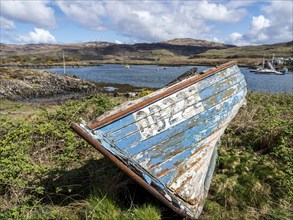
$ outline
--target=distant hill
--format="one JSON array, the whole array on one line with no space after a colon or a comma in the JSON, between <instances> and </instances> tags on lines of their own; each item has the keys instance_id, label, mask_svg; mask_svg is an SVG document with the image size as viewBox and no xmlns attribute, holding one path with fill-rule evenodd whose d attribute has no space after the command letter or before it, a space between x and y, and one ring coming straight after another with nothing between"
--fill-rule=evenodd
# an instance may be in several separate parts
<instances>
[{"instance_id":1,"label":"distant hill","mask_svg":"<svg viewBox=\"0 0 293 220\"><path fill-rule=\"evenodd\" d=\"M158 51L166 50L170 53L167 55L175 56L179 55L188 56L204 52L209 49L223 49L233 47L228 45L200 40L186 39L176 39L158 43L139 43L131 45L129 44L117 44L105 42L91 42L71 44L28 44L24 45L6 44L1 44L0 57L19 56L61 56L63 50L67 56L74 56L83 60L104 59L108 56L117 56L118 59L124 56L141 59L150 59L155 54L158 59Z\"/></svg>"},{"instance_id":2,"label":"distant hill","mask_svg":"<svg viewBox=\"0 0 293 220\"><path fill-rule=\"evenodd\" d=\"M293 41L288 42L280 43L273 44L273 46L291 46L292 47L293 45ZM293 51L293 48L290 49L292 49Z\"/></svg>"},{"instance_id":3,"label":"distant hill","mask_svg":"<svg viewBox=\"0 0 293 220\"><path fill-rule=\"evenodd\" d=\"M164 43L174 45L180 45L191 46L208 47L226 48L229 47L236 47L233 45L229 45L221 43L208 41L204 40L199 40L188 38L174 38L176 39L166 41L162 43Z\"/></svg>"},{"instance_id":4,"label":"distant hill","mask_svg":"<svg viewBox=\"0 0 293 220\"><path fill-rule=\"evenodd\" d=\"M194 56L194 58L198 57L213 58L237 59L242 58L272 58L273 55L277 57L293 57L293 52L292 48L293 44L293 41L289 42L287 42L268 45L246 46L242 46L230 48L224 48L221 50L216 50L212 49L200 54Z\"/></svg>"},{"instance_id":5,"label":"distant hill","mask_svg":"<svg viewBox=\"0 0 293 220\"><path fill-rule=\"evenodd\" d=\"M28 44L24 45L6 44L0 44L0 60L2 65L15 65L31 67L33 65L43 64L48 66L62 63L62 56L64 51L66 62L79 66L84 64L81 62L95 62L95 64L103 63L142 64L175 65L217 65L232 59L238 61L243 65L251 65L256 63L264 57L268 58L273 56L288 57L293 57L292 50L292 41L270 45L250 46L245 46L237 47L237 46L203 40L199 40L188 38L178 38L170 40L154 43L118 44L106 42L89 42L70 44Z\"/></svg>"},{"instance_id":6,"label":"distant hill","mask_svg":"<svg viewBox=\"0 0 293 220\"><path fill-rule=\"evenodd\" d=\"M67 51L72 54L73 56L75 51L80 51L95 48L95 49L102 48L109 46L114 45L113 43L105 42L83 42L85 43L65 44L4 44L0 44L0 57L15 56L24 56L41 55L45 55L50 56L58 54L62 51Z\"/></svg>"}]
</instances>

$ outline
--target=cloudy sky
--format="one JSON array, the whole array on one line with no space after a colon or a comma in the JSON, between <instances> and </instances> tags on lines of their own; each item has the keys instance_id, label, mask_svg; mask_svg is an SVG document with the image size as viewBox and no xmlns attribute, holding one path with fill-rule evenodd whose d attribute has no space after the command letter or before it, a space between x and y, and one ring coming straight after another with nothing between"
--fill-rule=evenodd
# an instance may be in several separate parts
<instances>
[{"instance_id":1,"label":"cloudy sky","mask_svg":"<svg viewBox=\"0 0 293 220\"><path fill-rule=\"evenodd\" d=\"M264 1L252 0L190 0L186 1L180 0L150 0L146 1L134 0L110 0L106 1L84 0L0 0L1 43L15 43L19 44L38 43L75 43L93 41L104 41L120 43L157 42L178 38L186 38L201 39L238 45L255 45L293 41L293 0L268 0Z\"/></svg>"}]
</instances>

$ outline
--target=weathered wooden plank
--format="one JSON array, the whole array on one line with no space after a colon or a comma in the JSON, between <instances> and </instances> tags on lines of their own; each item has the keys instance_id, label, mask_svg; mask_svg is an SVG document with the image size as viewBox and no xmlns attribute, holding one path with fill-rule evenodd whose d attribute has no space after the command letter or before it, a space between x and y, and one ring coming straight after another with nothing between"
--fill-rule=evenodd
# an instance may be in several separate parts
<instances>
[{"instance_id":1,"label":"weathered wooden plank","mask_svg":"<svg viewBox=\"0 0 293 220\"><path fill-rule=\"evenodd\" d=\"M168 169L176 164L178 164L193 154L198 149L205 143L201 141L204 140L216 130L220 128L218 127L224 122L225 118L224 116L221 120L215 121L215 125L211 125L205 129L202 130L197 133L197 129L195 128L189 130L184 132L185 133L180 136L185 137L186 134L186 138L182 138L174 139L170 141L165 141L163 145L160 143L159 145L155 146L146 152L143 152L145 157L141 157L141 153L136 155L134 159L138 161L141 165L145 165L148 170L153 174L157 174L163 170Z\"/></svg>"},{"instance_id":2,"label":"weathered wooden plank","mask_svg":"<svg viewBox=\"0 0 293 220\"><path fill-rule=\"evenodd\" d=\"M131 154L135 154L144 150L150 146L156 145L154 144L156 143L147 142L145 145L141 140L141 135L137 133L133 133L132 135L128 136L127 137L127 138L122 139L115 143L118 147L125 150L130 152ZM211 108L218 103L219 103L225 100L227 98L224 96L219 96L219 98L215 101L219 101L217 102L213 102L209 99L205 99L202 103L202 104L206 110L206 111ZM236 92L238 87L242 87L245 86L245 82L243 80L242 84L236 85L235 86L230 88L231 90L232 91L229 90L232 95ZM171 127L170 134L170 136L173 136L175 132L174 130L176 130L180 129L185 126L185 124L189 122L188 121L184 122L183 121L184 126L175 127ZM141 145L136 149L135 148L136 143L137 144ZM157 139L161 136L157 136L156 139ZM166 135L164 138L168 138ZM203 111L204 110L200 111L203 112Z\"/></svg>"},{"instance_id":3,"label":"weathered wooden plank","mask_svg":"<svg viewBox=\"0 0 293 220\"><path fill-rule=\"evenodd\" d=\"M124 122L125 126L121 129L108 133L108 138L113 139L114 143L118 141L129 135L138 131L134 125L133 127L133 123L136 123L136 124L140 130L144 129L148 129L154 132L154 128L159 128L163 126L167 128L171 126L172 121L174 125L180 123L180 119L176 121L176 119L181 118L181 121L186 120L198 111L202 111L205 110L201 108L201 101L210 98L214 95L223 91L226 91L232 85L237 83L243 80L243 75L234 75L225 81L219 82L217 86L208 87L197 94L197 88L192 86L178 93L167 98L161 100L156 103L149 106L145 109L141 110L134 114L135 122L134 122L132 117L130 116ZM170 114L172 114L173 119L167 120L170 118ZM159 117L162 121L155 121ZM115 122L112 127L117 127ZM183 117L180 117L181 114Z\"/></svg>"},{"instance_id":4,"label":"weathered wooden plank","mask_svg":"<svg viewBox=\"0 0 293 220\"><path fill-rule=\"evenodd\" d=\"M192 123L186 123L188 126L188 128L179 133L175 134L172 138L168 139L161 138L162 142L160 142L144 151L141 151L132 157L136 160L141 164L145 164L147 167L144 168L152 169L157 168L157 164L165 162L174 155L174 151L178 154L185 151L190 147L194 147L191 145L197 144L197 142L203 139L214 130L219 126L217 125L223 122L224 118L213 116L206 118L201 115L196 117ZM223 116L228 111L232 109L233 106L230 107L232 108L222 112ZM182 157L184 160L184 157L189 155L185 155ZM146 165L145 161L149 161ZM197 148L201 147L198 144ZM196 148L193 149L196 150Z\"/></svg>"},{"instance_id":5,"label":"weathered wooden plank","mask_svg":"<svg viewBox=\"0 0 293 220\"><path fill-rule=\"evenodd\" d=\"M189 203L197 199L201 199L201 196L204 195L204 183L210 163L205 162L210 161L215 144L219 139L219 138L230 121L233 116L237 113L235 112L227 118L224 123L216 132L212 134L213 138L209 136L206 140L207 144L205 146L201 151L197 151L192 157L187 157L180 165L176 171L175 177L168 183L168 187L172 190L179 196ZM240 107L239 105L235 107L235 110ZM193 188L190 186L195 186Z\"/></svg>"},{"instance_id":6,"label":"weathered wooden plank","mask_svg":"<svg viewBox=\"0 0 293 220\"><path fill-rule=\"evenodd\" d=\"M220 120L219 114L226 114L241 97L238 99L231 98L226 100L221 104L219 104L200 114L196 116L189 121L184 122L179 126L175 128L171 128L170 131L166 131L165 133L160 136L157 136L155 140L147 140L136 147L137 151L131 151L132 155L135 155L134 158L139 161L139 159L148 156L154 158L156 154L160 155L165 153L165 151L172 152L172 150L176 149L177 145L175 144L179 143L186 138L189 138L195 135L199 138L205 135L200 133L203 132ZM220 106L225 105L225 103L229 103L229 109L225 110ZM152 146L147 148L143 148L143 145ZM240 95L244 94L243 90ZM167 142L170 146L166 145Z\"/></svg>"}]
</instances>

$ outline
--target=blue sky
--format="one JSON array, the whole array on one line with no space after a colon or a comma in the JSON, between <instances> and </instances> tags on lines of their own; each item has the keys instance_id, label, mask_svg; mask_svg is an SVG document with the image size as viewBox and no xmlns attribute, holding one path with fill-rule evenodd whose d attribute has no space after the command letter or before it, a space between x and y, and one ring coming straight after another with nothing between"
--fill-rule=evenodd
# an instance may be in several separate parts
<instances>
[{"instance_id":1,"label":"blue sky","mask_svg":"<svg viewBox=\"0 0 293 220\"><path fill-rule=\"evenodd\" d=\"M135 0L110 0L106 1L82 0L24 0L20 1L8 0L0 0L0 11L1 43L23 44L34 43L74 43L94 41L105 41L117 43L126 43L131 44L141 42L159 42L176 38L193 38L239 45L257 45L293 41L293 0L268 0L264 1L250 0L220 0L216 1L200 0L191 0L187 1L177 0L170 1L158 0L139 1Z\"/></svg>"}]
</instances>

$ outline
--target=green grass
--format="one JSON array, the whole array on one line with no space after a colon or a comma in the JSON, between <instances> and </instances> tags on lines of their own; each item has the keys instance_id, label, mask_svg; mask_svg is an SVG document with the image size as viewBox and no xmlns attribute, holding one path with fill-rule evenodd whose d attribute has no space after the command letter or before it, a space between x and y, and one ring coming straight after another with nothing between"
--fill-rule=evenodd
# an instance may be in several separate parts
<instances>
[{"instance_id":1,"label":"green grass","mask_svg":"<svg viewBox=\"0 0 293 220\"><path fill-rule=\"evenodd\" d=\"M247 98L248 100L248 105L242 109L230 125L222 139L222 145L219 149L218 165L212 183L209 197L205 207L205 211L203 216L208 216L215 219L220 218L233 219L233 215L237 220L237 216L242 219L292 219L293 185L293 161L292 157L293 153L293 95L279 95L257 94L250 93Z\"/></svg>"},{"instance_id":2,"label":"green grass","mask_svg":"<svg viewBox=\"0 0 293 220\"><path fill-rule=\"evenodd\" d=\"M95 95L79 101L69 101L59 106L50 108L24 105L19 103L5 102L1 105L0 128L0 219L175 219L179 217L163 205L125 175L109 161L91 147L70 129L70 122L82 118L87 121L92 119L115 106L123 101L99 95ZM219 149L219 155L209 194L202 214L199 219L293 219L293 187L293 94L272 95L259 93L248 93L248 105L241 109L226 131ZM15 111L19 112L17 117L13 116ZM22 107L23 115L17 108ZM24 113L29 110L29 114Z\"/></svg>"},{"instance_id":3,"label":"green grass","mask_svg":"<svg viewBox=\"0 0 293 220\"><path fill-rule=\"evenodd\" d=\"M90 219L113 220L121 220L126 219L124 220L132 219L143 220L147 219L152 220L157 220L161 219L160 210L154 206L146 204L144 205L131 207L131 209L127 209L123 210L119 207L119 205L115 203L113 199L106 196L108 195L99 196L100 193L94 193L88 200L86 204L84 212L82 218L86 219Z\"/></svg>"}]
</instances>

